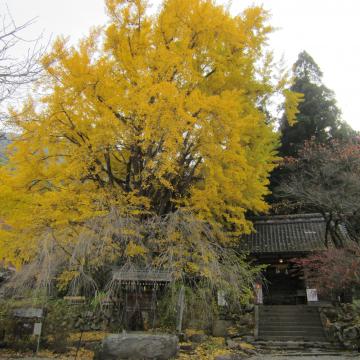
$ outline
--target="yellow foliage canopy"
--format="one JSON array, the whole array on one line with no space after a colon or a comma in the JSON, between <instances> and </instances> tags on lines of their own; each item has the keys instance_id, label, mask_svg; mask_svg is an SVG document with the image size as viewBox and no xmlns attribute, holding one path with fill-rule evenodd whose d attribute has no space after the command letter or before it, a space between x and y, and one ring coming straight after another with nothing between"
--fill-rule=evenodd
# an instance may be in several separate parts
<instances>
[{"instance_id":1,"label":"yellow foliage canopy","mask_svg":"<svg viewBox=\"0 0 360 360\"><path fill-rule=\"evenodd\" d=\"M30 99L20 111L12 111L12 125L17 127L19 133L10 150L8 165L0 168L0 216L10 228L0 236L0 256L23 262L29 259L37 247L37 240L44 230L60 231L70 224L77 224L106 213L114 207L127 214L146 216L150 214L164 215L181 207L212 224L219 224L239 233L248 232L251 227L244 217L247 210L258 212L268 209L263 196L267 194L268 176L274 165L277 139L271 125L266 120L262 105L278 88L273 82L269 66L265 60L264 45L271 28L266 24L267 15L261 7L248 8L242 15L233 17L222 7L209 0L166 0L157 16L147 16L145 0L107 0L106 4L111 21L107 28L95 30L76 47L68 47L62 38L56 41L51 52L42 60L47 74L38 87L44 95L40 101ZM131 242L127 249L131 257L138 249L143 256L147 250Z\"/></svg>"}]
</instances>

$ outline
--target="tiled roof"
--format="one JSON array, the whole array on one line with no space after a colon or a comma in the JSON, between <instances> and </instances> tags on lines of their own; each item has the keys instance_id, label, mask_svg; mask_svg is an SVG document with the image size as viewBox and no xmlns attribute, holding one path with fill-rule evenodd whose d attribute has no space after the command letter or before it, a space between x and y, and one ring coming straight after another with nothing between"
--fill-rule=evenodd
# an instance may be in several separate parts
<instances>
[{"instance_id":1,"label":"tiled roof","mask_svg":"<svg viewBox=\"0 0 360 360\"><path fill-rule=\"evenodd\" d=\"M113 276L113 280L125 283L132 282L149 282L153 283L160 282L165 282L163 283L171 282L172 278L171 273L168 271L153 269L144 269L140 270L132 266L126 266L119 268L114 268L112 272Z\"/></svg>"},{"instance_id":2,"label":"tiled roof","mask_svg":"<svg viewBox=\"0 0 360 360\"><path fill-rule=\"evenodd\" d=\"M300 214L302 215L271 216L253 219L255 231L249 235L245 236L241 241L241 248L252 253L278 253L307 252L317 250L325 249L325 234L326 224L324 218L319 214Z\"/></svg>"}]
</instances>

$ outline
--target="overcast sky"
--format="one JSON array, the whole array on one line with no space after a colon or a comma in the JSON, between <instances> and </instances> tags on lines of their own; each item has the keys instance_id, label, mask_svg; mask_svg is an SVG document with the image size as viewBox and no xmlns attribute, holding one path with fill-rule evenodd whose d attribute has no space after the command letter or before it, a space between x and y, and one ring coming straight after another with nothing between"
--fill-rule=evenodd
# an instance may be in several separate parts
<instances>
[{"instance_id":1,"label":"overcast sky","mask_svg":"<svg viewBox=\"0 0 360 360\"><path fill-rule=\"evenodd\" d=\"M246 7L252 4L261 4L272 13L271 24L279 29L271 35L270 44L278 58L283 55L287 65L291 67L300 51L305 50L313 57L323 71L325 85L334 91L345 120L356 129L360 131L360 100L359 96L360 76L360 0L250 0L232 0L231 13L236 14ZM44 40L61 34L69 37L73 43L80 37L87 34L88 29L92 26L104 24L107 20L103 0L0 0L0 7L2 15L7 5L14 19L19 24L34 17L38 18L36 24L31 27L28 32L28 38L35 38L37 34L44 32ZM155 11L161 0L150 0ZM226 0L218 0L217 3L226 3Z\"/></svg>"}]
</instances>

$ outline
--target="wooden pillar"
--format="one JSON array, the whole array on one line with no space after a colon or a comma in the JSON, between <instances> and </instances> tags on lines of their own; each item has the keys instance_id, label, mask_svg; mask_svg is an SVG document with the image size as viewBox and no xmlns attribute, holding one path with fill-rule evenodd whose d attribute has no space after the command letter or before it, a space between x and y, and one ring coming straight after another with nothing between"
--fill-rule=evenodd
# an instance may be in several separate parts
<instances>
[{"instance_id":1,"label":"wooden pillar","mask_svg":"<svg viewBox=\"0 0 360 360\"><path fill-rule=\"evenodd\" d=\"M177 320L176 329L178 333L181 333L182 329L183 314L184 310L185 302L185 288L186 287L182 286L179 293L177 308Z\"/></svg>"}]
</instances>

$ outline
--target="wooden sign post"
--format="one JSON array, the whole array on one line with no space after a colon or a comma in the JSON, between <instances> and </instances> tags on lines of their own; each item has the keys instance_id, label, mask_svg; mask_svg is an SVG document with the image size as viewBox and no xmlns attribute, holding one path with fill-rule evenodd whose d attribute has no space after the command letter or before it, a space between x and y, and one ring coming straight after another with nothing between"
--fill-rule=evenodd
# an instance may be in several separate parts
<instances>
[{"instance_id":1,"label":"wooden sign post","mask_svg":"<svg viewBox=\"0 0 360 360\"><path fill-rule=\"evenodd\" d=\"M182 329L183 314L184 310L185 302L185 288L183 285L180 290L179 295L177 307L177 322L176 329L178 333L181 333Z\"/></svg>"}]
</instances>

